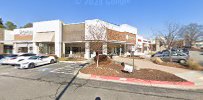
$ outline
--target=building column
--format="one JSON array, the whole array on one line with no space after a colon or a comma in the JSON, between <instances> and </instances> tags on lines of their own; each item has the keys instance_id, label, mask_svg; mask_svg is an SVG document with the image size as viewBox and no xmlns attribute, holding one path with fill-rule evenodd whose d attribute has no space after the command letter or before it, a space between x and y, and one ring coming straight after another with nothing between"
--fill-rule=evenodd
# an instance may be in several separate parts
<instances>
[{"instance_id":1,"label":"building column","mask_svg":"<svg viewBox=\"0 0 203 100\"><path fill-rule=\"evenodd\" d=\"M63 56L61 55L62 53L62 46L61 42L55 42L55 55L57 55L59 57Z\"/></svg>"},{"instance_id":2,"label":"building column","mask_svg":"<svg viewBox=\"0 0 203 100\"><path fill-rule=\"evenodd\" d=\"M29 43L27 47L28 49L28 53L31 53L30 47Z\"/></svg>"},{"instance_id":3,"label":"building column","mask_svg":"<svg viewBox=\"0 0 203 100\"><path fill-rule=\"evenodd\" d=\"M120 44L119 55L120 57L122 54L122 46Z\"/></svg>"},{"instance_id":4,"label":"building column","mask_svg":"<svg viewBox=\"0 0 203 100\"><path fill-rule=\"evenodd\" d=\"M3 54L4 52L4 44L2 43L0 43L0 53Z\"/></svg>"},{"instance_id":5,"label":"building column","mask_svg":"<svg viewBox=\"0 0 203 100\"><path fill-rule=\"evenodd\" d=\"M62 57L65 57L65 43L61 43L63 44L62 48L63 47L62 53Z\"/></svg>"},{"instance_id":6,"label":"building column","mask_svg":"<svg viewBox=\"0 0 203 100\"><path fill-rule=\"evenodd\" d=\"M107 55L107 51L108 47L107 49L107 43L105 43L107 42L103 43L102 50L103 54L106 55Z\"/></svg>"},{"instance_id":7,"label":"building column","mask_svg":"<svg viewBox=\"0 0 203 100\"><path fill-rule=\"evenodd\" d=\"M73 54L72 47L71 45L70 47L70 55L72 55Z\"/></svg>"},{"instance_id":8,"label":"building column","mask_svg":"<svg viewBox=\"0 0 203 100\"><path fill-rule=\"evenodd\" d=\"M141 52L144 53L144 49L145 45L144 42L142 45Z\"/></svg>"},{"instance_id":9,"label":"building column","mask_svg":"<svg viewBox=\"0 0 203 100\"><path fill-rule=\"evenodd\" d=\"M85 42L85 59L90 59L90 43L89 42Z\"/></svg>"},{"instance_id":10,"label":"building column","mask_svg":"<svg viewBox=\"0 0 203 100\"><path fill-rule=\"evenodd\" d=\"M18 48L16 43L14 43L13 46L13 54L19 53L18 52Z\"/></svg>"},{"instance_id":11,"label":"building column","mask_svg":"<svg viewBox=\"0 0 203 100\"><path fill-rule=\"evenodd\" d=\"M125 55L128 51L127 50L127 44L124 44L124 53Z\"/></svg>"},{"instance_id":12,"label":"building column","mask_svg":"<svg viewBox=\"0 0 203 100\"><path fill-rule=\"evenodd\" d=\"M39 54L39 50L38 43L34 42L33 43L33 53L38 54Z\"/></svg>"}]
</instances>

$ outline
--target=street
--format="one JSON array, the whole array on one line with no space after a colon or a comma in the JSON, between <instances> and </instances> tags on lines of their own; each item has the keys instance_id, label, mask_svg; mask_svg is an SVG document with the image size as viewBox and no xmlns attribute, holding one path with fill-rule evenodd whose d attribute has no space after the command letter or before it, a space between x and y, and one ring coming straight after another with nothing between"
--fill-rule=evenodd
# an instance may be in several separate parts
<instances>
[{"instance_id":1,"label":"street","mask_svg":"<svg viewBox=\"0 0 203 100\"><path fill-rule=\"evenodd\" d=\"M99 97L102 100L149 100L147 99L156 100L202 100L203 96L203 90L181 90L171 89L152 87L143 86L128 84L109 82L92 80L75 78L74 76L79 69L81 68L80 64L75 63L56 63L56 64L41 66L36 68L30 69L24 69L22 70L16 69L12 66L5 66L1 65L0 68L0 100L55 100L56 98L59 100L98 100Z\"/></svg>"}]
</instances>

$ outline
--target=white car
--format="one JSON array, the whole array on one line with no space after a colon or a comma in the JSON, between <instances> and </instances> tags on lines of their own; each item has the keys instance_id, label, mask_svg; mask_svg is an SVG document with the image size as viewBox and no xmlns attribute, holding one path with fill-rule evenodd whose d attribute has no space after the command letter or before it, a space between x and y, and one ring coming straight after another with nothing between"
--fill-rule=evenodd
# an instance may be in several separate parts
<instances>
[{"instance_id":1,"label":"white car","mask_svg":"<svg viewBox=\"0 0 203 100\"><path fill-rule=\"evenodd\" d=\"M11 64L10 63L10 61L15 59L19 56L16 54L11 54L7 55L3 58L0 60L0 64L5 65Z\"/></svg>"},{"instance_id":2,"label":"white car","mask_svg":"<svg viewBox=\"0 0 203 100\"><path fill-rule=\"evenodd\" d=\"M28 68L35 68L37 66L48 64L50 64L51 62L51 64L56 62L56 61L55 57L51 56L33 56L31 57L26 60L24 60L20 61L18 65L17 64L17 68L21 69Z\"/></svg>"},{"instance_id":3,"label":"white car","mask_svg":"<svg viewBox=\"0 0 203 100\"><path fill-rule=\"evenodd\" d=\"M22 54L14 58L8 60L8 59L5 61L3 62L9 65L18 65L19 62L25 60L26 60L31 57L36 55L37 54L29 53L24 53L26 54Z\"/></svg>"}]
</instances>

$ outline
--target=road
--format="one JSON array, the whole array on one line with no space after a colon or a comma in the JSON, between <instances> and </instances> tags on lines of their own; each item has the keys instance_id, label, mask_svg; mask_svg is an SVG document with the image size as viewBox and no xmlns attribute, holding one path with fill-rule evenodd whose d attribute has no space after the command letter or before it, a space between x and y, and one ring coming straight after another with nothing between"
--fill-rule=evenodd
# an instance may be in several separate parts
<instances>
[{"instance_id":1,"label":"road","mask_svg":"<svg viewBox=\"0 0 203 100\"><path fill-rule=\"evenodd\" d=\"M203 66L203 52L195 51L190 51L190 57L196 61Z\"/></svg>"},{"instance_id":2,"label":"road","mask_svg":"<svg viewBox=\"0 0 203 100\"><path fill-rule=\"evenodd\" d=\"M143 86L127 84L101 81L83 79L75 78L75 72L81 68L80 64L66 63L56 63L58 64L47 65L31 69L20 70L15 68L11 66L0 66L0 100L54 100L58 97L58 100L99 100L98 97L102 100L159 100L202 100L203 96L203 90L183 90L171 89L152 87Z\"/></svg>"}]
</instances>

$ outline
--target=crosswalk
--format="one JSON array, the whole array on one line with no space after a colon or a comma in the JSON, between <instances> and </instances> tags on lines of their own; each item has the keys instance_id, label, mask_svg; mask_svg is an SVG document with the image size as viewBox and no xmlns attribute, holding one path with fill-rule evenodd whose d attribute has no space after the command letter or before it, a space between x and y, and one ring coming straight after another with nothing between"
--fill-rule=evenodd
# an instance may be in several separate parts
<instances>
[{"instance_id":1,"label":"crosswalk","mask_svg":"<svg viewBox=\"0 0 203 100\"><path fill-rule=\"evenodd\" d=\"M74 74L81 68L80 64L72 63L56 63L58 64L51 65L47 65L42 68L40 68L36 71L47 72L59 74Z\"/></svg>"}]
</instances>

